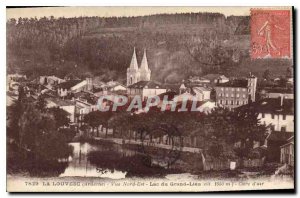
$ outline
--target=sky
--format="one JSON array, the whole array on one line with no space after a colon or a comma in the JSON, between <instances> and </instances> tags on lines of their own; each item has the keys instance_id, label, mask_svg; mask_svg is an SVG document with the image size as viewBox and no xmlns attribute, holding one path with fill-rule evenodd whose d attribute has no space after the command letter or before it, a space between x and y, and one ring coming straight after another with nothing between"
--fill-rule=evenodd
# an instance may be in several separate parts
<instances>
[{"instance_id":1,"label":"sky","mask_svg":"<svg viewBox=\"0 0 300 198\"><path fill-rule=\"evenodd\" d=\"M158 14L167 13L178 13L201 12L217 12L222 13L226 16L235 15L240 15L244 16L250 14L250 7L47 7L45 8L13 8L6 9L7 19L14 18L25 17L29 18L34 17L40 18L45 16L48 17L53 16L56 18L60 17L64 17L69 18L69 17L90 16L108 17L115 16L138 16Z\"/></svg>"}]
</instances>

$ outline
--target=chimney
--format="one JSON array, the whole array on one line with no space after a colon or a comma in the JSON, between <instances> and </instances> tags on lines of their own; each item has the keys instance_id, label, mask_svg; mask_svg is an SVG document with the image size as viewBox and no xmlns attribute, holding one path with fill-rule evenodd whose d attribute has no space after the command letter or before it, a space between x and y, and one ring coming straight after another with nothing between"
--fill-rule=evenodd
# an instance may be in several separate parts
<instances>
[{"instance_id":1,"label":"chimney","mask_svg":"<svg viewBox=\"0 0 300 198\"><path fill-rule=\"evenodd\" d=\"M90 91L93 89L92 78L88 77L87 79L86 77L87 85L87 90Z\"/></svg>"},{"instance_id":2,"label":"chimney","mask_svg":"<svg viewBox=\"0 0 300 198\"><path fill-rule=\"evenodd\" d=\"M283 98L284 100L283 94L280 94L280 105L282 108L283 104Z\"/></svg>"}]
</instances>

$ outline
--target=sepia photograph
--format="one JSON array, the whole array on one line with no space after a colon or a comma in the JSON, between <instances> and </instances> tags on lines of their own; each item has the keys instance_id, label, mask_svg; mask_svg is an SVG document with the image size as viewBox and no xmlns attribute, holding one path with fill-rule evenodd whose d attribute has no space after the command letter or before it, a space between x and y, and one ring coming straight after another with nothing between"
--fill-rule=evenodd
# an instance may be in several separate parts
<instances>
[{"instance_id":1,"label":"sepia photograph","mask_svg":"<svg viewBox=\"0 0 300 198\"><path fill-rule=\"evenodd\" d=\"M294 26L295 12L293 7L93 7L6 7L6 188L8 192L224 192L284 190L288 192L295 192L295 117L295 65Z\"/></svg>"}]
</instances>

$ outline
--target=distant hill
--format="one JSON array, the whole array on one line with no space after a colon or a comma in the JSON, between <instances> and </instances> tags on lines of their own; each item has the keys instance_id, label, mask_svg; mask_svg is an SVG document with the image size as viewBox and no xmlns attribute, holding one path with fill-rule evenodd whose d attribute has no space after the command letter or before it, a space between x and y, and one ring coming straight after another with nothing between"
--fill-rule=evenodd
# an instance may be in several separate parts
<instances>
[{"instance_id":1,"label":"distant hill","mask_svg":"<svg viewBox=\"0 0 300 198\"><path fill-rule=\"evenodd\" d=\"M272 61L266 60L252 61L249 56L250 45L249 26L249 16L232 16L226 17L219 13L189 13L187 14L165 14L135 17L115 17L107 18L95 17L63 18L21 19L7 21L7 60L8 72L18 71L33 77L45 74L51 74L62 76L72 71L81 77L90 76L99 76L105 80L113 79L124 82L126 77L126 70L129 65L134 46L137 50L138 62L141 61L143 49L147 49L147 54L149 66L152 71L152 79L167 83L177 82L192 75L203 75L207 73L223 73L229 76L240 75L252 71L261 76L261 70L268 68L276 75L280 75L293 63L289 60Z\"/></svg>"}]
</instances>

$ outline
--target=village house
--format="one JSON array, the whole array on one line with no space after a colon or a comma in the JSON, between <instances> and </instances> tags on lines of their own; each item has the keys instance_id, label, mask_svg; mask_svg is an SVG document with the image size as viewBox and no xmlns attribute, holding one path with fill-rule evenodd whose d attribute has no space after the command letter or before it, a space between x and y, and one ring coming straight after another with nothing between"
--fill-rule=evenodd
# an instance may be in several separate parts
<instances>
[{"instance_id":1,"label":"village house","mask_svg":"<svg viewBox=\"0 0 300 198\"><path fill-rule=\"evenodd\" d=\"M26 80L27 80L27 79L26 75L21 75L23 74L14 73L16 74L8 74L7 77L6 81L7 79L6 87L7 91L10 91L14 93L14 94L18 94L18 90L20 83Z\"/></svg>"},{"instance_id":2,"label":"village house","mask_svg":"<svg viewBox=\"0 0 300 198\"><path fill-rule=\"evenodd\" d=\"M266 92L262 95L264 95L264 97L269 98L276 98L283 97L285 99L294 99L294 94L292 89L280 88L270 88L263 90Z\"/></svg>"},{"instance_id":3,"label":"village house","mask_svg":"<svg viewBox=\"0 0 300 198\"><path fill-rule=\"evenodd\" d=\"M221 83L217 84L215 88L216 92L216 103L221 106L231 109L244 105L248 104L250 99L250 101L254 102L255 100L256 89L257 83L257 78L250 73L250 75L246 78L248 79L234 79L229 81L225 83Z\"/></svg>"},{"instance_id":4,"label":"village house","mask_svg":"<svg viewBox=\"0 0 300 198\"><path fill-rule=\"evenodd\" d=\"M76 93L82 91L92 91L93 87L92 80L92 78L86 78L86 80L71 80L58 84L57 88L58 86L57 92L60 97L65 97L71 94L72 93Z\"/></svg>"},{"instance_id":5,"label":"village house","mask_svg":"<svg viewBox=\"0 0 300 198\"><path fill-rule=\"evenodd\" d=\"M75 121L75 102L70 100L64 100L57 98L47 98L45 99L46 103L46 106L47 108L58 107L64 110L68 113L68 118L69 118L71 123L74 123Z\"/></svg>"},{"instance_id":6,"label":"village house","mask_svg":"<svg viewBox=\"0 0 300 198\"><path fill-rule=\"evenodd\" d=\"M291 99L285 99L282 97L278 98L266 98L262 100L256 102L252 104L256 109L259 113L258 117L260 120L262 124L270 125L272 130L274 131L287 132L294 132L294 101Z\"/></svg>"},{"instance_id":7,"label":"village house","mask_svg":"<svg viewBox=\"0 0 300 198\"><path fill-rule=\"evenodd\" d=\"M229 81L229 77L228 79L225 75L219 74L208 74L206 75L201 77L202 81L204 82L205 79L205 82L208 82L212 85L220 83L225 83Z\"/></svg>"},{"instance_id":8,"label":"village house","mask_svg":"<svg viewBox=\"0 0 300 198\"><path fill-rule=\"evenodd\" d=\"M211 113L212 110L217 107L215 102L213 101L205 101L201 102L199 106L198 105L197 109L199 112L203 112L203 113L207 114Z\"/></svg>"},{"instance_id":9,"label":"village house","mask_svg":"<svg viewBox=\"0 0 300 198\"><path fill-rule=\"evenodd\" d=\"M294 166L294 136L293 136L287 140L287 143L281 146L280 147L280 162L286 164L293 166Z\"/></svg>"},{"instance_id":10,"label":"village house","mask_svg":"<svg viewBox=\"0 0 300 198\"><path fill-rule=\"evenodd\" d=\"M199 95L200 99L199 97L200 101L210 100L211 98L211 89L207 87L193 87L192 89L195 94L198 95Z\"/></svg>"},{"instance_id":11,"label":"village house","mask_svg":"<svg viewBox=\"0 0 300 198\"><path fill-rule=\"evenodd\" d=\"M192 95L197 98L198 101L210 100L211 96L210 97L211 92L211 88L204 86L196 86L186 83L183 82L180 86L179 89L179 95L181 95L187 93L191 94Z\"/></svg>"},{"instance_id":12,"label":"village house","mask_svg":"<svg viewBox=\"0 0 300 198\"><path fill-rule=\"evenodd\" d=\"M65 80L60 78L53 75L51 76L40 76L39 81L40 84L45 86L49 89L53 89L55 85L65 82Z\"/></svg>"},{"instance_id":13,"label":"village house","mask_svg":"<svg viewBox=\"0 0 300 198\"><path fill-rule=\"evenodd\" d=\"M266 138L265 145L267 148L267 160L270 162L280 162L280 145L287 143L287 140L294 135L294 103L293 99L284 99L284 96L279 98L265 98L250 104L258 113L258 118L260 121L260 123L266 125L269 129L269 134Z\"/></svg>"},{"instance_id":14,"label":"village house","mask_svg":"<svg viewBox=\"0 0 300 198\"><path fill-rule=\"evenodd\" d=\"M136 83L128 86L127 91L128 98L131 99L136 96L140 96L143 101L150 97L156 96L165 92L166 92L166 88L165 88L159 83L152 81L140 81Z\"/></svg>"}]
</instances>

